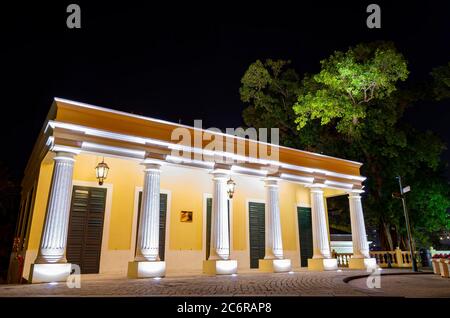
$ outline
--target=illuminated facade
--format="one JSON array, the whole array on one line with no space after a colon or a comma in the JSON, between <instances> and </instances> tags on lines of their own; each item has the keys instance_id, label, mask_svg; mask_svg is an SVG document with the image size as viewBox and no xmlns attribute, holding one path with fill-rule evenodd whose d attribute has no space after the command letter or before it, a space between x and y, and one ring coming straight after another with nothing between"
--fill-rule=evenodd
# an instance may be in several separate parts
<instances>
[{"instance_id":1,"label":"illuminated facade","mask_svg":"<svg viewBox=\"0 0 450 318\"><path fill-rule=\"evenodd\" d=\"M229 274L251 269L276 272L286 272L304 265L313 270L330 270L338 268L330 250L326 196L348 195L349 200L354 254L349 268L363 268L374 265L374 260L370 259L361 203L362 183L365 178L360 175L360 163L273 145L266 145L279 152L279 160L273 163L246 152L243 160L227 150L214 154L231 159L223 164L194 156L206 145L193 143L183 150L183 157L174 156L173 151L180 148L172 135L173 130L181 127L194 134L194 128L62 99L55 99L27 166L23 183L21 211L17 228L17 243L11 259L10 277L23 266L22 276L33 282L47 282L65 280L75 264L80 265L81 273L118 274L131 277L159 277L178 272L188 273ZM241 142L246 150L263 143L228 135L226 142L235 145ZM95 167L104 160L110 171L101 186L97 180ZM236 183L232 199L226 189L231 177ZM14 265L19 255L25 259L21 266ZM213 135L220 134L196 130Z\"/></svg>"}]
</instances>

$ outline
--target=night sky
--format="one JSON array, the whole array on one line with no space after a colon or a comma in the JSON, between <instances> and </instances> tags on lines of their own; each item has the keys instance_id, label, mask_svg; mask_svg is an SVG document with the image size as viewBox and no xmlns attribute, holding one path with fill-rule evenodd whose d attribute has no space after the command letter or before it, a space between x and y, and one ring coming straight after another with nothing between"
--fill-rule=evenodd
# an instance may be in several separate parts
<instances>
[{"instance_id":1,"label":"night sky","mask_svg":"<svg viewBox=\"0 0 450 318\"><path fill-rule=\"evenodd\" d=\"M447 63L450 59L450 3L446 1L425 1L415 4L410 1L390 1L395 3L357 1L350 3L346 1L330 4L314 1L314 5L306 5L299 1L248 4L212 1L208 4L183 6L173 2L163 7L157 6L153 1L144 6L139 2L124 1L121 5L108 2L94 4L84 1L58 2L62 3L45 6L41 4L8 6L2 4L1 11L1 113L2 162L8 166L14 175L20 178L30 153L54 96L60 97L125 111L192 125L194 119L203 119L204 127L236 127L242 125L241 113L244 107L239 98L240 79L248 66L257 59L273 58L290 59L299 74L319 71L319 60L329 56L335 50L345 50L356 43L378 40L392 40L409 61L410 81L424 81L433 67ZM450 144L450 102L422 106L408 112L407 118L420 128L433 130ZM378 30L366 28L366 6L372 2L379 4L382 10L382 28ZM81 29L67 29L66 24L66 6L72 2L81 5ZM448 150L444 158L448 161Z\"/></svg>"}]
</instances>

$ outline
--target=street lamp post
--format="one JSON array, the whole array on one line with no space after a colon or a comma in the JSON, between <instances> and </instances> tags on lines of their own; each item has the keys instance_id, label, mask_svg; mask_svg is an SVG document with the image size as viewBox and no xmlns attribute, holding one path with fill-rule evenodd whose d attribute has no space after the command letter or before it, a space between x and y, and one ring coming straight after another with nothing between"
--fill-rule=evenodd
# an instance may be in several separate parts
<instances>
[{"instance_id":1,"label":"street lamp post","mask_svg":"<svg viewBox=\"0 0 450 318\"><path fill-rule=\"evenodd\" d=\"M405 194L404 189L402 185L402 181L400 176L397 176L398 182L399 182L400 192L400 197L402 201L403 207L404 215L407 231L408 238L410 249L412 265L412 269L414 272L418 272L417 262L416 261L414 248L411 230L409 219L408 210L407 210Z\"/></svg>"}]
</instances>

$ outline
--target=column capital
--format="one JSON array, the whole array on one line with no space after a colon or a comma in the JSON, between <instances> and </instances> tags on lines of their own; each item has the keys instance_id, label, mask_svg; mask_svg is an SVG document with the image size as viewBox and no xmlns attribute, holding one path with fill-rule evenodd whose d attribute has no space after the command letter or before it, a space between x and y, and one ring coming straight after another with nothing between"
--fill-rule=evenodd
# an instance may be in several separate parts
<instances>
[{"instance_id":1,"label":"column capital","mask_svg":"<svg viewBox=\"0 0 450 318\"><path fill-rule=\"evenodd\" d=\"M358 190L354 189L356 190L347 191L346 193L348 194L349 198L361 198L361 194L365 192L362 190Z\"/></svg>"},{"instance_id":2,"label":"column capital","mask_svg":"<svg viewBox=\"0 0 450 318\"><path fill-rule=\"evenodd\" d=\"M267 177L263 179L264 183L265 183L265 187L279 187L279 185L278 183L280 179L276 177Z\"/></svg>"},{"instance_id":3,"label":"column capital","mask_svg":"<svg viewBox=\"0 0 450 318\"><path fill-rule=\"evenodd\" d=\"M160 172L161 169L161 165L157 164L150 163L146 163L144 164L143 164L145 168L144 167L144 171L151 171Z\"/></svg>"},{"instance_id":4,"label":"column capital","mask_svg":"<svg viewBox=\"0 0 450 318\"><path fill-rule=\"evenodd\" d=\"M51 146L50 151L51 151L56 154L63 154L72 155L72 157L81 153L81 149L80 147L76 147L55 144Z\"/></svg>"},{"instance_id":5,"label":"column capital","mask_svg":"<svg viewBox=\"0 0 450 318\"><path fill-rule=\"evenodd\" d=\"M323 193L323 189L327 186L325 184L315 183L316 184L306 185L305 186L305 187L310 188L310 192L313 193Z\"/></svg>"},{"instance_id":6,"label":"column capital","mask_svg":"<svg viewBox=\"0 0 450 318\"><path fill-rule=\"evenodd\" d=\"M222 169L214 169L211 173L213 176L213 180L226 179L228 179L231 173L231 171L230 170Z\"/></svg>"},{"instance_id":7,"label":"column capital","mask_svg":"<svg viewBox=\"0 0 450 318\"><path fill-rule=\"evenodd\" d=\"M58 160L75 161L75 158L74 158L76 154L72 152L67 152L57 151L59 152L55 152L55 157L52 159L56 161Z\"/></svg>"},{"instance_id":8,"label":"column capital","mask_svg":"<svg viewBox=\"0 0 450 318\"><path fill-rule=\"evenodd\" d=\"M146 158L140 163L143 165L147 167L147 166L152 167L159 169L165 162L161 160L150 158Z\"/></svg>"}]
</instances>

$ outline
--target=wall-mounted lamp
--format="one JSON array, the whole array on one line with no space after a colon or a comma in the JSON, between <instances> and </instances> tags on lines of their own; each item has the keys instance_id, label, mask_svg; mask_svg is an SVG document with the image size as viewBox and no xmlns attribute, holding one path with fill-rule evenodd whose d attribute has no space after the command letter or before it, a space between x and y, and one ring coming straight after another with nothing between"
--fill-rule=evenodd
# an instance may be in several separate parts
<instances>
[{"instance_id":1,"label":"wall-mounted lamp","mask_svg":"<svg viewBox=\"0 0 450 318\"><path fill-rule=\"evenodd\" d=\"M95 169L96 171L96 177L98 180L99 185L103 185L104 180L107 178L109 169L108 165L104 162L104 157L102 161L97 165Z\"/></svg>"},{"instance_id":2,"label":"wall-mounted lamp","mask_svg":"<svg viewBox=\"0 0 450 318\"><path fill-rule=\"evenodd\" d=\"M230 200L231 198L232 200L235 190L236 183L230 178L227 182L227 192Z\"/></svg>"}]
</instances>

